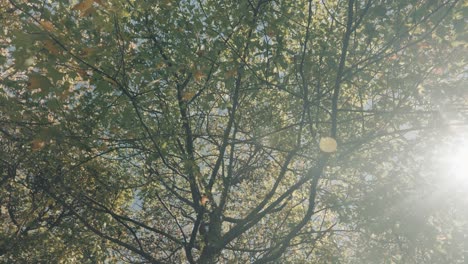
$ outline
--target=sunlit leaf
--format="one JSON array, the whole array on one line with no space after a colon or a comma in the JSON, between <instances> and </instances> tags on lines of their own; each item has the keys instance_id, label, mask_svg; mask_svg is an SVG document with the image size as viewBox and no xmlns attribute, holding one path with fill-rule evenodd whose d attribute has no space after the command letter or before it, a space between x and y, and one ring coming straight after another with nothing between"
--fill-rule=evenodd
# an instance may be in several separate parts
<instances>
[{"instance_id":1,"label":"sunlit leaf","mask_svg":"<svg viewBox=\"0 0 468 264\"><path fill-rule=\"evenodd\" d=\"M54 55L58 55L60 51L59 49L53 41L49 39L48 39L43 42L44 43L44 47L52 54Z\"/></svg>"},{"instance_id":2,"label":"sunlit leaf","mask_svg":"<svg viewBox=\"0 0 468 264\"><path fill-rule=\"evenodd\" d=\"M200 200L200 204L203 206L206 206L207 202L209 202L209 198L205 195L203 195Z\"/></svg>"},{"instance_id":3,"label":"sunlit leaf","mask_svg":"<svg viewBox=\"0 0 468 264\"><path fill-rule=\"evenodd\" d=\"M77 10L83 12L84 12L90 8L91 8L94 2L94 0L83 0L83 1L79 3L74 6L73 6L72 10Z\"/></svg>"},{"instance_id":4,"label":"sunlit leaf","mask_svg":"<svg viewBox=\"0 0 468 264\"><path fill-rule=\"evenodd\" d=\"M55 29L53 25L50 21L45 20L41 20L40 22L39 20L39 23L45 30L50 31L54 31Z\"/></svg>"},{"instance_id":5,"label":"sunlit leaf","mask_svg":"<svg viewBox=\"0 0 468 264\"><path fill-rule=\"evenodd\" d=\"M33 140L31 144L31 148L33 151L37 151L43 148L44 148L45 144L46 143L42 140L40 139L37 139Z\"/></svg>"},{"instance_id":6,"label":"sunlit leaf","mask_svg":"<svg viewBox=\"0 0 468 264\"><path fill-rule=\"evenodd\" d=\"M102 6L105 6L106 5L105 0L94 0L94 2Z\"/></svg>"},{"instance_id":7,"label":"sunlit leaf","mask_svg":"<svg viewBox=\"0 0 468 264\"><path fill-rule=\"evenodd\" d=\"M93 7L91 7L85 10L80 13L80 17L84 17L89 16L95 13L96 11L97 10Z\"/></svg>"},{"instance_id":8,"label":"sunlit leaf","mask_svg":"<svg viewBox=\"0 0 468 264\"><path fill-rule=\"evenodd\" d=\"M194 79L198 82L202 81L206 76L203 72L204 71L199 70L195 72L194 75Z\"/></svg>"},{"instance_id":9,"label":"sunlit leaf","mask_svg":"<svg viewBox=\"0 0 468 264\"><path fill-rule=\"evenodd\" d=\"M85 69L81 69L81 68L77 70L77 72L82 79L84 79L88 77L88 74L86 70Z\"/></svg>"},{"instance_id":10,"label":"sunlit leaf","mask_svg":"<svg viewBox=\"0 0 468 264\"><path fill-rule=\"evenodd\" d=\"M182 100L187 101L191 100L195 95L195 92L185 92L182 97Z\"/></svg>"}]
</instances>

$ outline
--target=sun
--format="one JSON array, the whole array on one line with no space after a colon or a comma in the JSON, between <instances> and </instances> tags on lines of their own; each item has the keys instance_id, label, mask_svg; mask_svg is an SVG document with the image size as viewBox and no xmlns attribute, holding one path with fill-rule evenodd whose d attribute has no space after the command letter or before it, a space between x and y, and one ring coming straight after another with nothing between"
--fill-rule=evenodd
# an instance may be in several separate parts
<instances>
[{"instance_id":1,"label":"sun","mask_svg":"<svg viewBox=\"0 0 468 264\"><path fill-rule=\"evenodd\" d=\"M447 183L456 185L458 187L462 187L468 191L468 136L457 136L450 139L447 143L443 144L442 150L439 153L439 166L443 177Z\"/></svg>"}]
</instances>

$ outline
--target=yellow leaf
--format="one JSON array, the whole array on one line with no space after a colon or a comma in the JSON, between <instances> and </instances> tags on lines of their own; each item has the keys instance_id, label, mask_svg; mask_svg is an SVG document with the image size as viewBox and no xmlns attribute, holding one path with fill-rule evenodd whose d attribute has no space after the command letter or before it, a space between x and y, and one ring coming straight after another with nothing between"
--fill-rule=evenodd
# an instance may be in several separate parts
<instances>
[{"instance_id":1,"label":"yellow leaf","mask_svg":"<svg viewBox=\"0 0 468 264\"><path fill-rule=\"evenodd\" d=\"M71 93L69 90L64 90L59 96L60 100L64 101L68 99Z\"/></svg>"},{"instance_id":2,"label":"yellow leaf","mask_svg":"<svg viewBox=\"0 0 468 264\"><path fill-rule=\"evenodd\" d=\"M205 74L200 70L199 70L194 73L194 77L197 82L200 82L205 76Z\"/></svg>"},{"instance_id":3,"label":"yellow leaf","mask_svg":"<svg viewBox=\"0 0 468 264\"><path fill-rule=\"evenodd\" d=\"M94 55L97 51L99 49L95 48L83 48L81 52L80 53L81 56L88 57Z\"/></svg>"},{"instance_id":4,"label":"yellow leaf","mask_svg":"<svg viewBox=\"0 0 468 264\"><path fill-rule=\"evenodd\" d=\"M156 70L160 70L165 68L166 66L166 64L161 62L162 63L158 63L156 66Z\"/></svg>"},{"instance_id":5,"label":"yellow leaf","mask_svg":"<svg viewBox=\"0 0 468 264\"><path fill-rule=\"evenodd\" d=\"M48 114L47 118L48 122L53 123L55 120L55 118L53 114L52 113L48 113Z\"/></svg>"},{"instance_id":6,"label":"yellow leaf","mask_svg":"<svg viewBox=\"0 0 468 264\"><path fill-rule=\"evenodd\" d=\"M90 7L92 8L89 8L83 11L81 11L80 16L80 17L84 17L92 15L96 10L94 7Z\"/></svg>"},{"instance_id":7,"label":"yellow leaf","mask_svg":"<svg viewBox=\"0 0 468 264\"><path fill-rule=\"evenodd\" d=\"M81 69L81 68L77 70L77 72L80 76L83 80L84 79L88 77L87 71L85 69Z\"/></svg>"},{"instance_id":8,"label":"yellow leaf","mask_svg":"<svg viewBox=\"0 0 468 264\"><path fill-rule=\"evenodd\" d=\"M114 80L106 76L104 76L103 79L107 81L116 86L119 84Z\"/></svg>"},{"instance_id":9,"label":"yellow leaf","mask_svg":"<svg viewBox=\"0 0 468 264\"><path fill-rule=\"evenodd\" d=\"M468 44L466 41L453 41L451 44L452 47L457 47L461 46L462 47L466 47Z\"/></svg>"},{"instance_id":10,"label":"yellow leaf","mask_svg":"<svg viewBox=\"0 0 468 264\"><path fill-rule=\"evenodd\" d=\"M200 203L203 207L204 206L209 202L209 198L205 195L204 194L201 198Z\"/></svg>"},{"instance_id":11,"label":"yellow leaf","mask_svg":"<svg viewBox=\"0 0 468 264\"><path fill-rule=\"evenodd\" d=\"M417 48L427 49L431 47L429 43L425 42L422 42L417 45L419 47Z\"/></svg>"},{"instance_id":12,"label":"yellow leaf","mask_svg":"<svg viewBox=\"0 0 468 264\"><path fill-rule=\"evenodd\" d=\"M31 146L31 147L33 151L37 151L41 149L45 146L45 142L41 140L37 139L36 139L32 141Z\"/></svg>"},{"instance_id":13,"label":"yellow leaf","mask_svg":"<svg viewBox=\"0 0 468 264\"><path fill-rule=\"evenodd\" d=\"M337 143L335 139L330 137L324 137L320 139L319 146L322 151L327 153L331 153L336 152L337 148Z\"/></svg>"},{"instance_id":14,"label":"yellow leaf","mask_svg":"<svg viewBox=\"0 0 468 264\"><path fill-rule=\"evenodd\" d=\"M39 23L44 29L48 31L52 31L54 30L54 26L53 25L50 21L42 20L43 21L39 21Z\"/></svg>"},{"instance_id":15,"label":"yellow leaf","mask_svg":"<svg viewBox=\"0 0 468 264\"><path fill-rule=\"evenodd\" d=\"M94 2L102 6L105 6L105 1L103 0L94 0Z\"/></svg>"},{"instance_id":16,"label":"yellow leaf","mask_svg":"<svg viewBox=\"0 0 468 264\"><path fill-rule=\"evenodd\" d=\"M230 78L236 76L237 74L237 70L234 68L232 68L225 72L225 76L226 78Z\"/></svg>"},{"instance_id":17,"label":"yellow leaf","mask_svg":"<svg viewBox=\"0 0 468 264\"><path fill-rule=\"evenodd\" d=\"M92 6L94 2L94 0L83 0L83 1L75 5L72 9L73 10L77 10L83 12L84 12Z\"/></svg>"},{"instance_id":18,"label":"yellow leaf","mask_svg":"<svg viewBox=\"0 0 468 264\"><path fill-rule=\"evenodd\" d=\"M162 3L163 5L168 6L172 6L172 0L163 0Z\"/></svg>"},{"instance_id":19,"label":"yellow leaf","mask_svg":"<svg viewBox=\"0 0 468 264\"><path fill-rule=\"evenodd\" d=\"M32 91L32 90L41 89L49 89L51 86L51 84L48 78L39 74L35 73L34 73L30 75L29 74L28 79L27 88Z\"/></svg>"},{"instance_id":20,"label":"yellow leaf","mask_svg":"<svg viewBox=\"0 0 468 264\"><path fill-rule=\"evenodd\" d=\"M426 92L426 88L425 90L424 86L420 85L417 86L417 91L420 96L424 95Z\"/></svg>"},{"instance_id":21,"label":"yellow leaf","mask_svg":"<svg viewBox=\"0 0 468 264\"><path fill-rule=\"evenodd\" d=\"M398 59L398 55L396 54L391 55L393 56L388 57L388 59L389 61L393 61Z\"/></svg>"},{"instance_id":22,"label":"yellow leaf","mask_svg":"<svg viewBox=\"0 0 468 264\"><path fill-rule=\"evenodd\" d=\"M53 41L49 39L48 39L44 41L44 46L49 52L50 53L54 55L55 55L59 54L59 50Z\"/></svg>"},{"instance_id":23,"label":"yellow leaf","mask_svg":"<svg viewBox=\"0 0 468 264\"><path fill-rule=\"evenodd\" d=\"M440 67L437 67L433 69L433 73L436 75L442 75L444 73L444 69Z\"/></svg>"},{"instance_id":24,"label":"yellow leaf","mask_svg":"<svg viewBox=\"0 0 468 264\"><path fill-rule=\"evenodd\" d=\"M37 89L41 87L41 78L37 75L33 75L29 77L28 86L26 87L30 90L32 90Z\"/></svg>"},{"instance_id":25,"label":"yellow leaf","mask_svg":"<svg viewBox=\"0 0 468 264\"><path fill-rule=\"evenodd\" d=\"M195 95L195 92L187 92L183 94L182 99L184 101L188 101L192 99Z\"/></svg>"}]
</instances>

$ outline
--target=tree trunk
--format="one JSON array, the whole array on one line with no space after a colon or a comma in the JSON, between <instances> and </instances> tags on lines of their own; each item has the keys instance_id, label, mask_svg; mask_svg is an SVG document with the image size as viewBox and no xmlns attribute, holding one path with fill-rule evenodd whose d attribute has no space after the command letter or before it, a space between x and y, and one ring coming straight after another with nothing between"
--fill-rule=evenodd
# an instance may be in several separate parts
<instances>
[{"instance_id":1,"label":"tree trunk","mask_svg":"<svg viewBox=\"0 0 468 264\"><path fill-rule=\"evenodd\" d=\"M220 256L221 250L220 240L221 236L221 220L217 213L210 213L210 222L208 225L208 232L204 236L205 244L198 262L199 263L207 264L218 263L218 257Z\"/></svg>"}]
</instances>

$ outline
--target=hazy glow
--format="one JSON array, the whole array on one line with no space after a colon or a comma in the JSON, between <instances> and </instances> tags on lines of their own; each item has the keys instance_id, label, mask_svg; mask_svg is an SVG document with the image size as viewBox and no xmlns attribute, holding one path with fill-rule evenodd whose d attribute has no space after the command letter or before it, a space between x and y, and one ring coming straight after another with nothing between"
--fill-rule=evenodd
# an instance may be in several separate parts
<instances>
[{"instance_id":1,"label":"hazy glow","mask_svg":"<svg viewBox=\"0 0 468 264\"><path fill-rule=\"evenodd\" d=\"M457 137L447 145L445 145L440 157L442 170L444 174L444 177L448 182L459 185L458 187L468 187L468 137Z\"/></svg>"}]
</instances>

